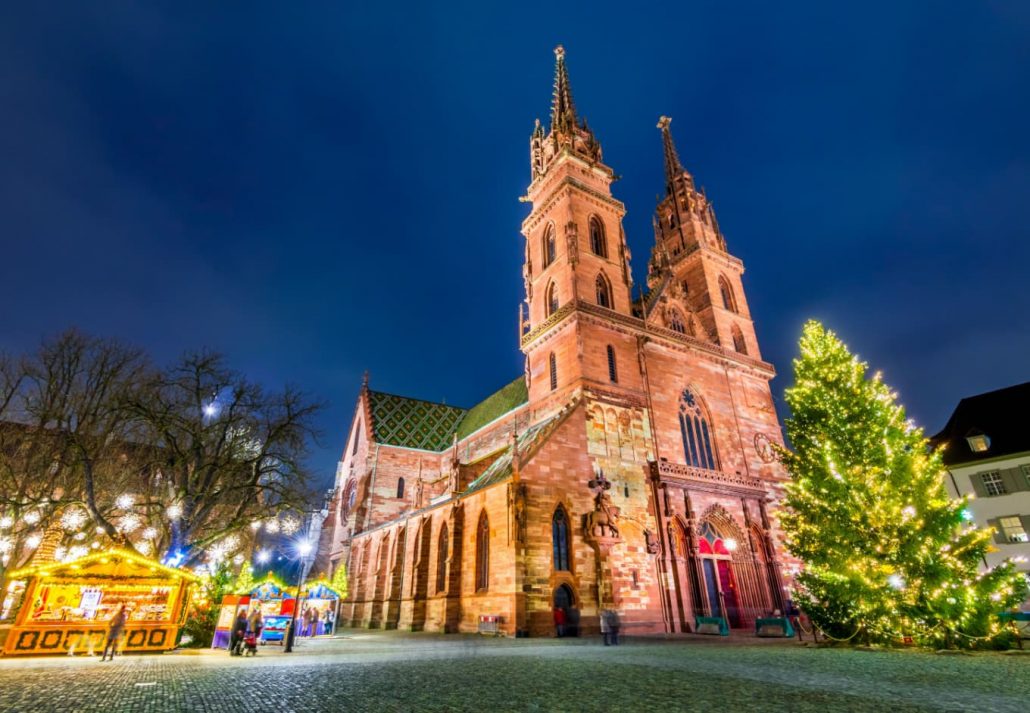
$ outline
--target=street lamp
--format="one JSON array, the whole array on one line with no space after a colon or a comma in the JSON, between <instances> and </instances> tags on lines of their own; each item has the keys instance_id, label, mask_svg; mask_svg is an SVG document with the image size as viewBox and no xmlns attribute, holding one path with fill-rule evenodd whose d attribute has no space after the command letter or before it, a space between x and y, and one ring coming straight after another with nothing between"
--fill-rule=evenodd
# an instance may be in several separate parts
<instances>
[{"instance_id":1,"label":"street lamp","mask_svg":"<svg viewBox=\"0 0 1030 713\"><path fill-rule=\"evenodd\" d=\"M297 546L297 551L300 556L301 567L300 576L298 582L293 613L292 614L290 627L287 633L287 638L284 649L284 653L291 653L293 649L296 634L295 633L297 618L301 602L300 597L307 571L310 562L309 558L313 551L313 546L311 542L307 540L302 540Z\"/></svg>"}]
</instances>

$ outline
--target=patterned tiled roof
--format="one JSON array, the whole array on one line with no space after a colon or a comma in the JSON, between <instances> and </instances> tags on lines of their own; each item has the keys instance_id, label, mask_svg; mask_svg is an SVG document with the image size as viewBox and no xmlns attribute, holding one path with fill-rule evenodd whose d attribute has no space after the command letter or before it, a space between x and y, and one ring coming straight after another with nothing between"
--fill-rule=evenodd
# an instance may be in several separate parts
<instances>
[{"instance_id":1,"label":"patterned tiled roof","mask_svg":"<svg viewBox=\"0 0 1030 713\"><path fill-rule=\"evenodd\" d=\"M528 402L528 392L524 375L520 376L470 409L460 423L457 433L460 440L503 415Z\"/></svg>"},{"instance_id":2,"label":"patterned tiled roof","mask_svg":"<svg viewBox=\"0 0 1030 713\"><path fill-rule=\"evenodd\" d=\"M466 413L465 409L447 405L418 400L369 390L368 394L375 439L378 443L440 452L450 446L458 425Z\"/></svg>"}]
</instances>

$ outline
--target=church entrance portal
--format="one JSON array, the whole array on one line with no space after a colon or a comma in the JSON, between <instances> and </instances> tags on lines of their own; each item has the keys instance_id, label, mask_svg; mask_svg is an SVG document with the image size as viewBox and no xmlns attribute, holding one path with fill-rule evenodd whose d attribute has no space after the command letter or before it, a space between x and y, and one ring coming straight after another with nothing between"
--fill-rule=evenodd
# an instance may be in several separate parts
<instances>
[{"instance_id":1,"label":"church entrance portal","mask_svg":"<svg viewBox=\"0 0 1030 713\"><path fill-rule=\"evenodd\" d=\"M579 611L575 607L575 598L572 589L566 584L562 584L555 589L554 594L554 609L564 609L566 616L566 636L578 636L579 630Z\"/></svg>"}]
</instances>

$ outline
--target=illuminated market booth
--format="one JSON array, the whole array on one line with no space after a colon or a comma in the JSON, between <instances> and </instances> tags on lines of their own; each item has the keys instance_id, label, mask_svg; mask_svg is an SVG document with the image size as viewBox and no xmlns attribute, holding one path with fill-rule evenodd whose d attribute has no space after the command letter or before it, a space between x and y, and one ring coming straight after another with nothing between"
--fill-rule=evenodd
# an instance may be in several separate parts
<instances>
[{"instance_id":1,"label":"illuminated market booth","mask_svg":"<svg viewBox=\"0 0 1030 713\"><path fill-rule=\"evenodd\" d=\"M185 619L193 587L199 578L188 572L164 566L158 562L124 550L110 550L62 563L50 562L16 570L9 575L10 579L24 581L24 593L12 627L4 643L4 655L88 653L102 651L110 620L122 605L126 606L127 620L120 649L128 652L165 651L175 647L178 631Z\"/></svg>"},{"instance_id":2,"label":"illuminated market booth","mask_svg":"<svg viewBox=\"0 0 1030 713\"><path fill-rule=\"evenodd\" d=\"M263 624L261 642L283 642L293 614L295 600L288 592L287 586L270 572L265 579L258 583L247 593L226 595L222 601L211 647L227 649L230 641L232 624L240 610L246 610L248 617L256 606L262 612Z\"/></svg>"},{"instance_id":3,"label":"illuminated market booth","mask_svg":"<svg viewBox=\"0 0 1030 713\"><path fill-rule=\"evenodd\" d=\"M324 580L317 580L307 585L301 594L302 600L302 612L313 608L317 616L317 623L313 630L298 614L298 634L302 636L313 636L325 634L325 611L332 611L334 622L338 616L339 594Z\"/></svg>"}]
</instances>

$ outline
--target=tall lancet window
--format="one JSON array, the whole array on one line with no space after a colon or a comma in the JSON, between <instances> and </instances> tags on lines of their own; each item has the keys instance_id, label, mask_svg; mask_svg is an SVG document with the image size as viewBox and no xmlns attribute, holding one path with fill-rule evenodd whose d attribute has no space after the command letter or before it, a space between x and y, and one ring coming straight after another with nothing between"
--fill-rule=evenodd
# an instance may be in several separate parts
<instances>
[{"instance_id":1,"label":"tall lancet window","mask_svg":"<svg viewBox=\"0 0 1030 713\"><path fill-rule=\"evenodd\" d=\"M557 288L555 283L551 282L548 287L545 294L545 304L547 316L550 316L558 310L559 305Z\"/></svg>"},{"instance_id":2,"label":"tall lancet window","mask_svg":"<svg viewBox=\"0 0 1030 713\"><path fill-rule=\"evenodd\" d=\"M607 247L603 225L598 217L594 216L590 218L589 227L589 232L591 251L596 255L607 258L608 254Z\"/></svg>"},{"instance_id":3,"label":"tall lancet window","mask_svg":"<svg viewBox=\"0 0 1030 713\"><path fill-rule=\"evenodd\" d=\"M735 313L737 312L737 308L733 291L729 283L724 276L720 276L718 282L724 308Z\"/></svg>"},{"instance_id":4,"label":"tall lancet window","mask_svg":"<svg viewBox=\"0 0 1030 713\"><path fill-rule=\"evenodd\" d=\"M542 239L542 244L543 266L545 268L555 261L556 253L556 247L555 232L553 224L547 226Z\"/></svg>"},{"instance_id":5,"label":"tall lancet window","mask_svg":"<svg viewBox=\"0 0 1030 713\"><path fill-rule=\"evenodd\" d=\"M559 505L554 512L552 519L552 534L553 566L556 571L570 571L569 544L569 524L567 515L563 507Z\"/></svg>"},{"instance_id":6,"label":"tall lancet window","mask_svg":"<svg viewBox=\"0 0 1030 713\"><path fill-rule=\"evenodd\" d=\"M476 552L476 560L475 575L476 591L484 591L488 589L489 581L489 525L486 513L484 510L480 516L477 529L476 540L477 545Z\"/></svg>"},{"instance_id":7,"label":"tall lancet window","mask_svg":"<svg viewBox=\"0 0 1030 713\"><path fill-rule=\"evenodd\" d=\"M611 288L607 280L603 274L599 274L595 280L596 300L598 305L607 308L612 308Z\"/></svg>"},{"instance_id":8,"label":"tall lancet window","mask_svg":"<svg viewBox=\"0 0 1030 713\"><path fill-rule=\"evenodd\" d=\"M717 470L718 466L712 441L713 436L707 415L700 400L689 387L682 392L680 401L679 418L686 462L690 466L712 470Z\"/></svg>"}]
</instances>

